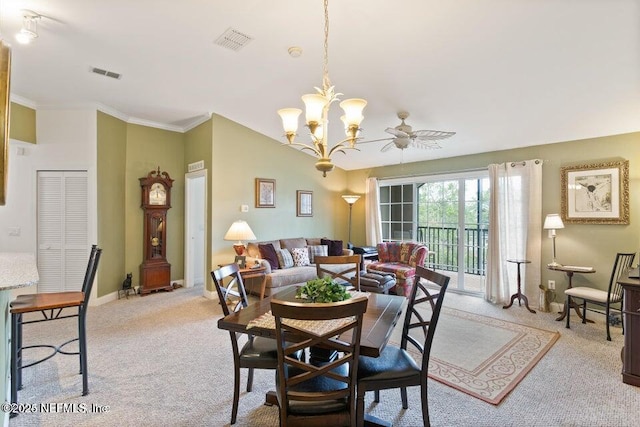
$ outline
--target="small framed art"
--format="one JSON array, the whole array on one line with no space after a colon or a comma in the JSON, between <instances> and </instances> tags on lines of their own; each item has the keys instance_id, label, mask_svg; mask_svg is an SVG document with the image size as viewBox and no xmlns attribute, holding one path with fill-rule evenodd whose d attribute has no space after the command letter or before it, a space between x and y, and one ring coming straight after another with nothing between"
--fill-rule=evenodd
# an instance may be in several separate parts
<instances>
[{"instance_id":1,"label":"small framed art","mask_svg":"<svg viewBox=\"0 0 640 427\"><path fill-rule=\"evenodd\" d=\"M297 217L313 217L313 192L304 190L297 190Z\"/></svg>"},{"instance_id":2,"label":"small framed art","mask_svg":"<svg viewBox=\"0 0 640 427\"><path fill-rule=\"evenodd\" d=\"M255 178L255 204L256 208L275 208L275 199L276 183L275 179Z\"/></svg>"}]
</instances>

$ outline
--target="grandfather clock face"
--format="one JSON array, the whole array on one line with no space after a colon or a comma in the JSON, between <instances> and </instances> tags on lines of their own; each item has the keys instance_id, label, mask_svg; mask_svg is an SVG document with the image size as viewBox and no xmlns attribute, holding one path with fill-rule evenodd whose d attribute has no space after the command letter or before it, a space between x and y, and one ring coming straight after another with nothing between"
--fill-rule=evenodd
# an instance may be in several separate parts
<instances>
[{"instance_id":1,"label":"grandfather clock face","mask_svg":"<svg viewBox=\"0 0 640 427\"><path fill-rule=\"evenodd\" d=\"M167 201L167 191L165 187L162 183L156 182L151 185L149 193L148 202L149 205L160 206L166 205Z\"/></svg>"}]
</instances>

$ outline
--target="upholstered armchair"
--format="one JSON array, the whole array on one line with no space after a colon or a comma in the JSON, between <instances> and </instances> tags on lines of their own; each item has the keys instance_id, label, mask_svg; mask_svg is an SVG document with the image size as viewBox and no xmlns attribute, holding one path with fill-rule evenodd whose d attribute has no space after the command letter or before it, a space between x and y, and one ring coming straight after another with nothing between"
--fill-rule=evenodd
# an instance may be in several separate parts
<instances>
[{"instance_id":1,"label":"upholstered armchair","mask_svg":"<svg viewBox=\"0 0 640 427\"><path fill-rule=\"evenodd\" d=\"M424 244L409 242L386 242L377 244L378 260L367 265L367 271L374 272L388 272L395 273L396 277L396 284L393 290L398 295L402 295L407 296L411 294L415 273L416 265L424 266L428 253L428 248Z\"/></svg>"}]
</instances>

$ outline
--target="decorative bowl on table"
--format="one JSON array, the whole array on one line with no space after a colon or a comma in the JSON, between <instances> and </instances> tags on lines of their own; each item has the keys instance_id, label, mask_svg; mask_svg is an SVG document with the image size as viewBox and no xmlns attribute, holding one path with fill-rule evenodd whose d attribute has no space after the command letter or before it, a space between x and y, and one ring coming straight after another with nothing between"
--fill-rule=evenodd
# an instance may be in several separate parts
<instances>
[{"instance_id":1,"label":"decorative bowl on table","mask_svg":"<svg viewBox=\"0 0 640 427\"><path fill-rule=\"evenodd\" d=\"M308 280L306 284L298 288L296 292L296 298L302 299L306 302L315 303L328 303L342 301L349 299L352 296L347 292L346 287L336 282L332 279L328 277Z\"/></svg>"}]
</instances>

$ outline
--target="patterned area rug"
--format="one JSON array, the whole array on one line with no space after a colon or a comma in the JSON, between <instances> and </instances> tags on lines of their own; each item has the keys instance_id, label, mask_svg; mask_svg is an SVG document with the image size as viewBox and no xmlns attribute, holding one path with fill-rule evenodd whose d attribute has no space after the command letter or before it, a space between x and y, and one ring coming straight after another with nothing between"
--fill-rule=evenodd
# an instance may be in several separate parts
<instances>
[{"instance_id":1,"label":"patterned area rug","mask_svg":"<svg viewBox=\"0 0 640 427\"><path fill-rule=\"evenodd\" d=\"M552 332L458 310L443 307L434 340L429 365L429 377L472 396L497 406L508 395L555 343L560 336L559 332Z\"/></svg>"}]
</instances>

